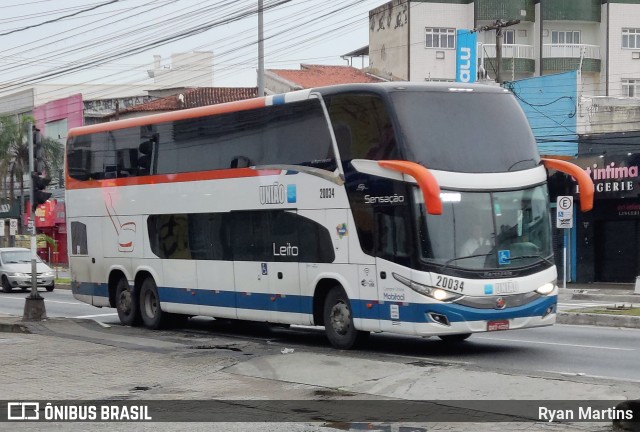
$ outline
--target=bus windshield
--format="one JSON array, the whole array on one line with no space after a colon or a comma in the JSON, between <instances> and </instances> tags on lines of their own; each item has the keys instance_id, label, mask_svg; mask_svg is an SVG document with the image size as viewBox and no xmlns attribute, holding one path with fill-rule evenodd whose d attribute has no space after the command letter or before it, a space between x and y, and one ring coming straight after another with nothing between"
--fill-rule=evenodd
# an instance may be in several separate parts
<instances>
[{"instance_id":1,"label":"bus windshield","mask_svg":"<svg viewBox=\"0 0 640 432\"><path fill-rule=\"evenodd\" d=\"M507 93L462 92L458 91L422 91L398 90L390 93L402 135L404 151L407 159L421 164L430 169L459 172L476 173L503 172L523 170L535 167L540 163L535 141L525 116L514 97Z\"/></svg>"},{"instance_id":2,"label":"bus windshield","mask_svg":"<svg viewBox=\"0 0 640 432\"><path fill-rule=\"evenodd\" d=\"M416 213L418 218L418 230L421 258L426 261L444 266L476 270L498 269L522 267L542 262L549 263L552 255L551 232L551 224L548 205L548 194L546 185L541 185L530 189L498 192L463 192L442 190L441 196L443 203L443 214L434 216L427 214L419 188L415 190Z\"/></svg>"}]
</instances>

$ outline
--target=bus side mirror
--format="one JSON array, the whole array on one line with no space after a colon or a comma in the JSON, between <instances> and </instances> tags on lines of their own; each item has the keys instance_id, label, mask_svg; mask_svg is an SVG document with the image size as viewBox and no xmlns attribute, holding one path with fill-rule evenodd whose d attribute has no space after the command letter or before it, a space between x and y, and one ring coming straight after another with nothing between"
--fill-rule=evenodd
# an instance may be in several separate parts
<instances>
[{"instance_id":1,"label":"bus side mirror","mask_svg":"<svg viewBox=\"0 0 640 432\"><path fill-rule=\"evenodd\" d=\"M432 215L442 215L442 202L440 196L440 190L438 182L430 171L423 166L413 162L398 160L382 160L377 162L381 167L397 171L409 175L415 179L419 186L423 194L425 205L428 213Z\"/></svg>"},{"instance_id":2,"label":"bus side mirror","mask_svg":"<svg viewBox=\"0 0 640 432\"><path fill-rule=\"evenodd\" d=\"M589 176L583 169L573 163L557 159L541 158L542 162L547 169L553 169L570 175L575 179L578 184L580 193L580 209L584 212L591 210L593 208L594 192L594 187L592 179Z\"/></svg>"}]
</instances>

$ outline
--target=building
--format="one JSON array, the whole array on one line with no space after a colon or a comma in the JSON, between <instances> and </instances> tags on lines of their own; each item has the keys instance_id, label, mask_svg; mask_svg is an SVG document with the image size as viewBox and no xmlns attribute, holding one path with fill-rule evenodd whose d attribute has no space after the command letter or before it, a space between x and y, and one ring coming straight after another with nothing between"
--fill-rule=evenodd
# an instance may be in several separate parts
<instances>
[{"instance_id":1,"label":"building","mask_svg":"<svg viewBox=\"0 0 640 432\"><path fill-rule=\"evenodd\" d=\"M640 136L640 0L408 0L393 0L369 12L369 73L390 79L416 81L456 81L457 30L480 29L501 20L518 22L502 29L500 73L501 80L519 100L529 120L542 156L569 159L591 174L596 187L594 209L586 213L574 211L574 227L569 230L554 230L556 261L562 276L562 248L566 243L568 254L568 279L579 282L633 282L640 272ZM478 66L488 74L478 77L495 80L498 68L496 30L477 32ZM557 195L573 195L577 205L580 196L571 180L556 172L549 181L553 204Z\"/></svg>"},{"instance_id":2,"label":"building","mask_svg":"<svg viewBox=\"0 0 640 432\"><path fill-rule=\"evenodd\" d=\"M172 54L170 63L163 65L162 57L155 54L152 69L148 70L149 77L154 79L154 88L173 88L181 86L194 87L211 87L214 83L213 63L214 59L213 52L209 51L197 51L193 52L185 52Z\"/></svg>"},{"instance_id":3,"label":"building","mask_svg":"<svg viewBox=\"0 0 640 432\"><path fill-rule=\"evenodd\" d=\"M279 94L297 90L340 84L381 82L385 80L363 71L350 66L328 65L319 65L301 64L300 70L276 69L270 69L265 71L265 89L267 94Z\"/></svg>"},{"instance_id":4,"label":"building","mask_svg":"<svg viewBox=\"0 0 640 432\"><path fill-rule=\"evenodd\" d=\"M503 80L513 80L574 70L580 70L582 93L598 96L635 96L640 89L640 0L408 0L393 0L369 12L369 48L370 72L387 78L414 81L455 81L456 30L476 29L493 23L497 20L521 20L518 24L503 28L501 70ZM478 35L479 57L491 79L496 79L496 31L480 31Z\"/></svg>"},{"instance_id":5,"label":"building","mask_svg":"<svg viewBox=\"0 0 640 432\"><path fill-rule=\"evenodd\" d=\"M143 116L165 112L230 102L257 97L257 87L207 87L205 88L178 88L166 89L150 92L151 101L137 105L133 105L120 111L112 113L103 117L103 121L110 121Z\"/></svg>"},{"instance_id":6,"label":"building","mask_svg":"<svg viewBox=\"0 0 640 432\"><path fill-rule=\"evenodd\" d=\"M567 159L581 167L589 174L595 184L594 209L588 212L574 211L573 229L554 229L554 249L560 277L564 274L563 267L563 250L566 244L568 280L582 283L599 282L629 283L634 281L640 274L640 98L595 96L578 96L581 85L576 71L509 82L505 84L519 100L528 118L542 155ZM549 184L553 211L558 196L573 196L576 210L581 196L573 181L564 174L552 172Z\"/></svg>"}]
</instances>

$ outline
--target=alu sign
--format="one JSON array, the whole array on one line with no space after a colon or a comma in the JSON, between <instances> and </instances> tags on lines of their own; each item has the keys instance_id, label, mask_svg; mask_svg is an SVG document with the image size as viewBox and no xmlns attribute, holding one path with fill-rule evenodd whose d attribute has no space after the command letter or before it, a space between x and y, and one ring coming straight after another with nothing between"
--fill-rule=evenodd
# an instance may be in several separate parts
<instances>
[{"instance_id":1,"label":"alu sign","mask_svg":"<svg viewBox=\"0 0 640 432\"><path fill-rule=\"evenodd\" d=\"M476 46L477 42L477 33L471 33L470 30L457 30L456 55L456 81L464 83L472 83L476 81L477 67L477 50Z\"/></svg>"}]
</instances>

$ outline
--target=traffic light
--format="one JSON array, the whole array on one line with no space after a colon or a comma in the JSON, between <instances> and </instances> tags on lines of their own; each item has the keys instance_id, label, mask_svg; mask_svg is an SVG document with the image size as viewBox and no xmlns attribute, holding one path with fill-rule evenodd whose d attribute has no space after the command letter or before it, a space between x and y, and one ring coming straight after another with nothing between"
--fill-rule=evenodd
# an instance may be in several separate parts
<instances>
[{"instance_id":1,"label":"traffic light","mask_svg":"<svg viewBox=\"0 0 640 432\"><path fill-rule=\"evenodd\" d=\"M51 197L51 193L43 191L51 181L51 179L43 174L44 170L44 151L39 130L34 127L33 132L34 158L34 170L31 174L32 196L33 196L32 209L34 213L38 205L46 202Z\"/></svg>"},{"instance_id":2,"label":"traffic light","mask_svg":"<svg viewBox=\"0 0 640 432\"><path fill-rule=\"evenodd\" d=\"M138 149L139 153L138 162L138 175L147 175L155 173L154 153L155 153L158 145L159 139L159 135L154 132L148 140L141 142Z\"/></svg>"}]
</instances>

